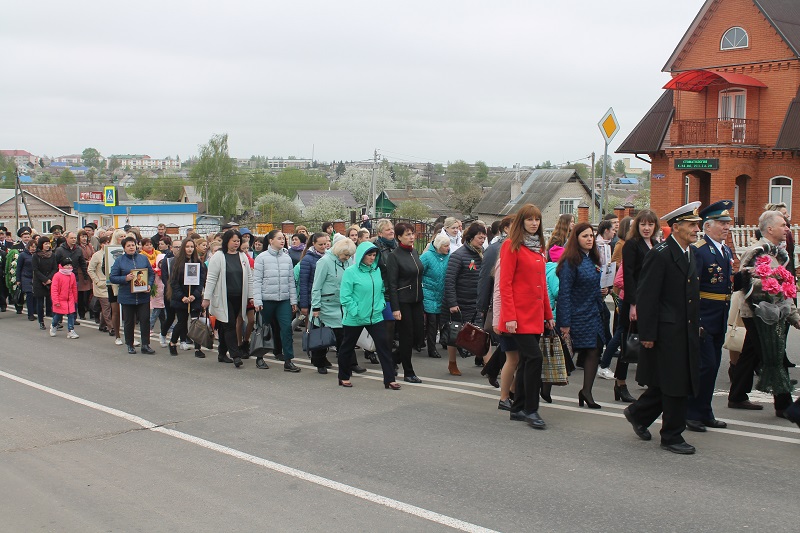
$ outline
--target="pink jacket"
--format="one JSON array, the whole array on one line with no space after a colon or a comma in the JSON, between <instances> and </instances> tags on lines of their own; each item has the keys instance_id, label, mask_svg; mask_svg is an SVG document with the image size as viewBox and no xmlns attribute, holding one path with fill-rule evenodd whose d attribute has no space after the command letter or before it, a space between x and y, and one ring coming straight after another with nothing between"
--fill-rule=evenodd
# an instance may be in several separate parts
<instances>
[{"instance_id":1,"label":"pink jacket","mask_svg":"<svg viewBox=\"0 0 800 533\"><path fill-rule=\"evenodd\" d=\"M59 314L64 315L76 312L76 308L78 293L77 282L74 273L64 274L59 270L53 277L51 287L51 295L53 312Z\"/></svg>"}]
</instances>

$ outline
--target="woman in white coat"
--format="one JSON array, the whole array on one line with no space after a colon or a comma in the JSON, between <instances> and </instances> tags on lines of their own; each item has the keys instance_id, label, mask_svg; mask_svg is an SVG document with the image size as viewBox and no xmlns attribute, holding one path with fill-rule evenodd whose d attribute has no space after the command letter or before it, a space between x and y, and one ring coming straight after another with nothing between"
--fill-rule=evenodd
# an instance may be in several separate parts
<instances>
[{"instance_id":1,"label":"woman in white coat","mask_svg":"<svg viewBox=\"0 0 800 533\"><path fill-rule=\"evenodd\" d=\"M221 253L214 254L209 261L202 306L215 316L219 337L218 362L234 363L237 368L242 365L242 357L237 340L236 325L238 316L246 316L246 308L253 295L253 279L248 256L238 251L242 237L237 230L227 230L223 236ZM234 358L226 357L229 352Z\"/></svg>"}]
</instances>

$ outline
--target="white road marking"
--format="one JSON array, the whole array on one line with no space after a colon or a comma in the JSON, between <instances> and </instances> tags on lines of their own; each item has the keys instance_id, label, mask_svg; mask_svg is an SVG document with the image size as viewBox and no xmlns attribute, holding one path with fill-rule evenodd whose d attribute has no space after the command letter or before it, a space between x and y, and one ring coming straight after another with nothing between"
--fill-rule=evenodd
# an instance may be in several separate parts
<instances>
[{"instance_id":1,"label":"white road marking","mask_svg":"<svg viewBox=\"0 0 800 533\"><path fill-rule=\"evenodd\" d=\"M52 395L131 422L145 429L167 435L184 441L283 474L411 515L458 530L473 533L499 533L490 529L383 496L262 458L182 432L162 427L135 415L72 395L0 370L0 376Z\"/></svg>"}]
</instances>

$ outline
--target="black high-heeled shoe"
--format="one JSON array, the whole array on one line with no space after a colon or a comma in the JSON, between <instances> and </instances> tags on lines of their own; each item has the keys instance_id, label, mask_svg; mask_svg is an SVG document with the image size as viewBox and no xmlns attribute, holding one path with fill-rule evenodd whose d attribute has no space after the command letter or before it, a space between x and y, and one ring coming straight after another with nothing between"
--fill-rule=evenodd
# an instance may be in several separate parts
<instances>
[{"instance_id":1,"label":"black high-heeled shoe","mask_svg":"<svg viewBox=\"0 0 800 533\"><path fill-rule=\"evenodd\" d=\"M540 388L540 397L547 403L552 404L553 402L550 392L545 392L543 388Z\"/></svg>"},{"instance_id":2,"label":"black high-heeled shoe","mask_svg":"<svg viewBox=\"0 0 800 533\"><path fill-rule=\"evenodd\" d=\"M582 407L584 406L584 403L586 403L587 407L591 409L600 409L601 407L600 405L593 401L593 399L588 399L584 394L582 390L580 390L578 396L579 402L579 406Z\"/></svg>"},{"instance_id":3,"label":"black high-heeled shoe","mask_svg":"<svg viewBox=\"0 0 800 533\"><path fill-rule=\"evenodd\" d=\"M169 351L170 355L175 356L177 356L178 355L177 346L171 343L169 345Z\"/></svg>"},{"instance_id":4,"label":"black high-heeled shoe","mask_svg":"<svg viewBox=\"0 0 800 533\"><path fill-rule=\"evenodd\" d=\"M614 393L615 401L620 401L628 403L631 403L635 401L635 399L629 392L625 384L621 385L614 384Z\"/></svg>"}]
</instances>

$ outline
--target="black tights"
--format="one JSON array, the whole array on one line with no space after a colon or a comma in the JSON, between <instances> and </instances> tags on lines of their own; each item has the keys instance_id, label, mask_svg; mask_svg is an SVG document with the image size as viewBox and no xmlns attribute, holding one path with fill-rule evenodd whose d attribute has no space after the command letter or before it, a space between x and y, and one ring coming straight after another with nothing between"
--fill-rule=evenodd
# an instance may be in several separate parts
<instances>
[{"instance_id":1,"label":"black tights","mask_svg":"<svg viewBox=\"0 0 800 533\"><path fill-rule=\"evenodd\" d=\"M589 402L593 402L592 389L597 374L602 348L602 343L598 338L598 346L593 349L582 349L584 356L584 363L583 368L584 376L582 392L584 396Z\"/></svg>"}]
</instances>

